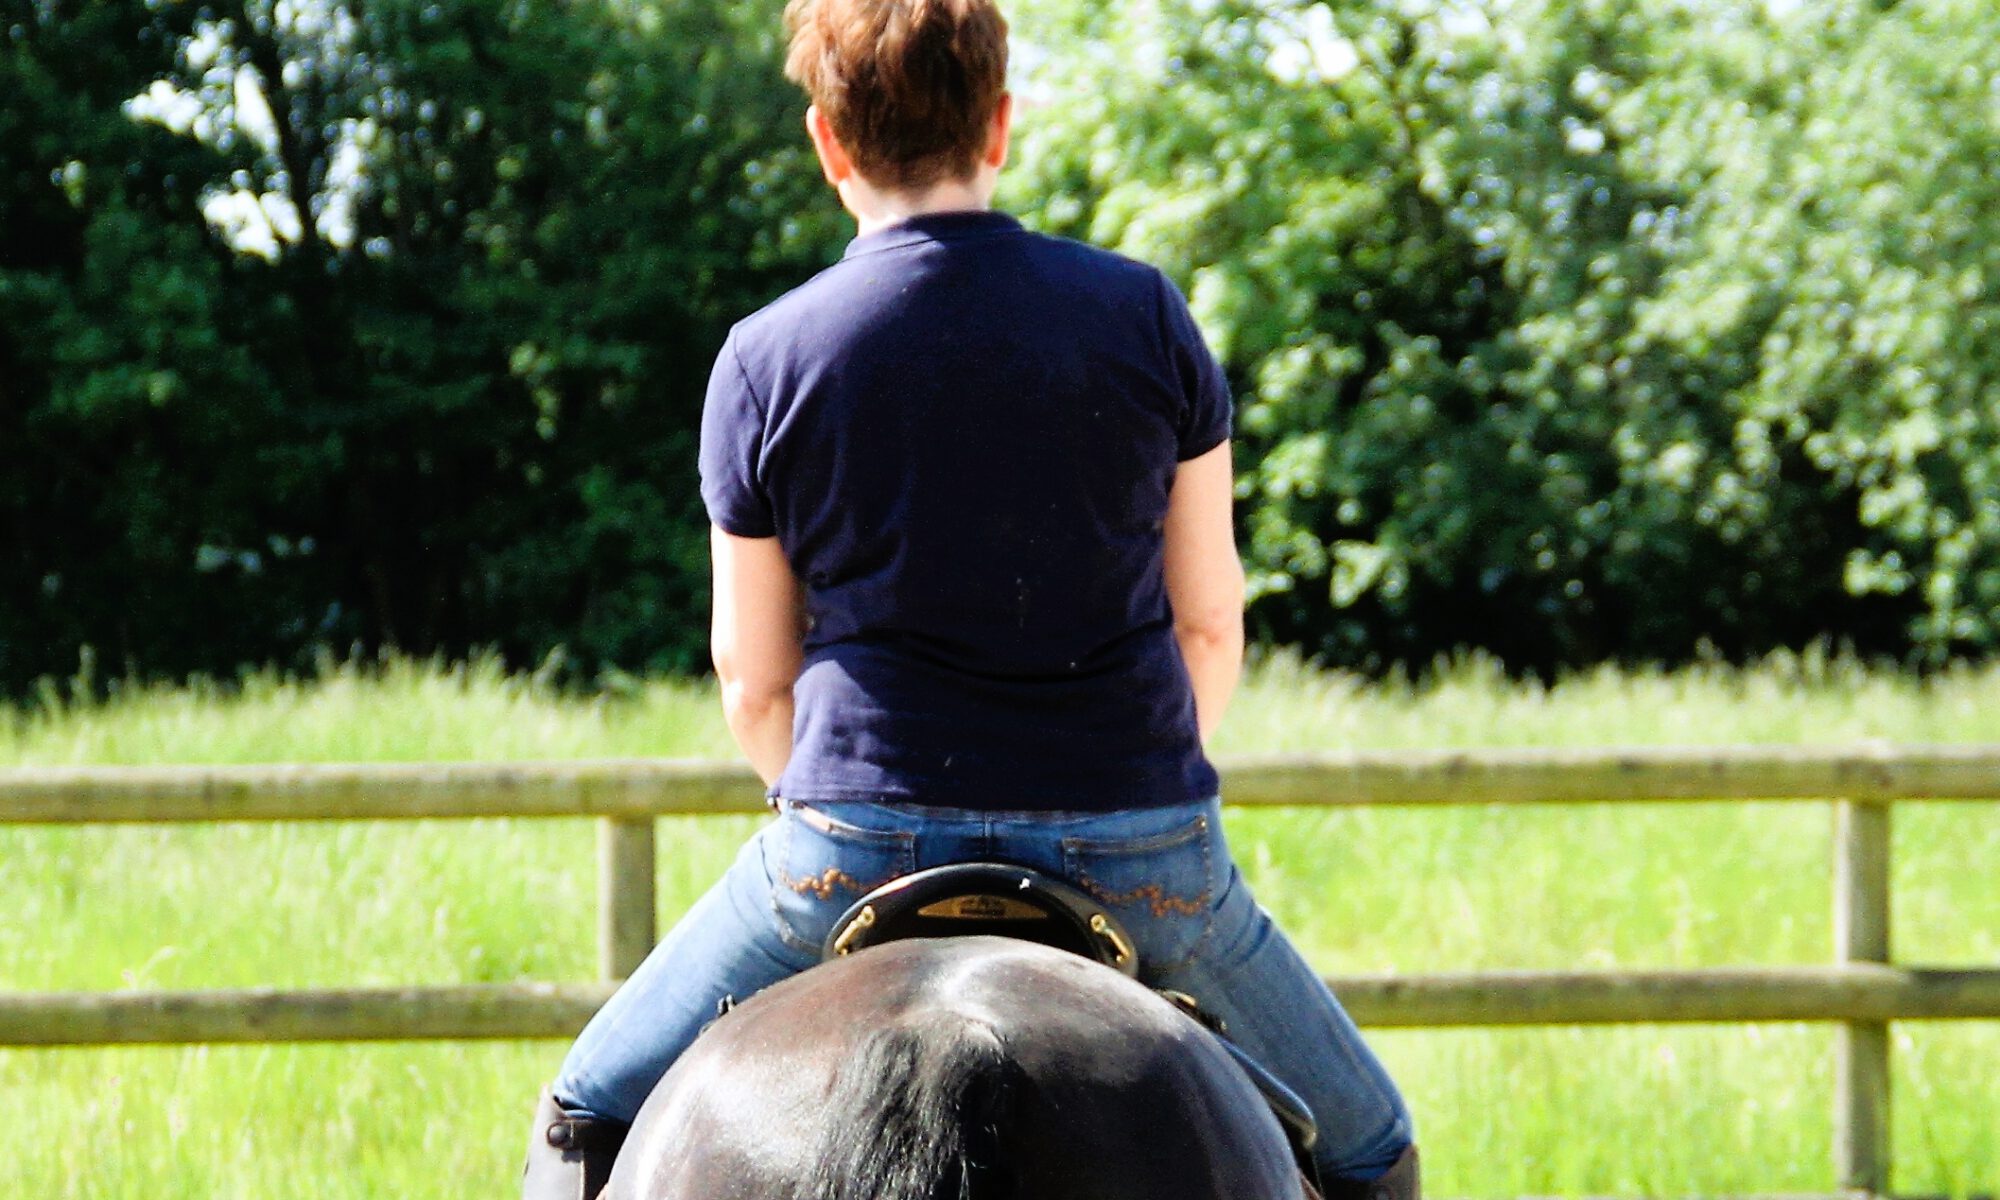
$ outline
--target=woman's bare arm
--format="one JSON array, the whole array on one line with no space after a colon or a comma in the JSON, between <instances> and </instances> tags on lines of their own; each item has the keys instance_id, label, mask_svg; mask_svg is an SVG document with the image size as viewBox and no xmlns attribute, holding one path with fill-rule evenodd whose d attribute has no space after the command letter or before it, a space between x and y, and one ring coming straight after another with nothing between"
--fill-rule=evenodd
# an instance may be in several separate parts
<instances>
[{"instance_id":1,"label":"woman's bare arm","mask_svg":"<svg viewBox=\"0 0 2000 1200\"><path fill-rule=\"evenodd\" d=\"M1165 525L1165 580L1174 621L1174 632L1192 680L1201 737L1206 740L1218 726L1236 686L1243 658L1245 577L1234 538L1231 444L1226 442L1178 466L1171 490Z\"/></svg>"},{"instance_id":2,"label":"woman's bare arm","mask_svg":"<svg viewBox=\"0 0 2000 1200\"><path fill-rule=\"evenodd\" d=\"M792 748L793 688L801 666L804 628L803 592L775 537L744 539L712 526L711 537L713 593L711 649L728 727L751 764L767 784L774 784L787 764Z\"/></svg>"}]
</instances>

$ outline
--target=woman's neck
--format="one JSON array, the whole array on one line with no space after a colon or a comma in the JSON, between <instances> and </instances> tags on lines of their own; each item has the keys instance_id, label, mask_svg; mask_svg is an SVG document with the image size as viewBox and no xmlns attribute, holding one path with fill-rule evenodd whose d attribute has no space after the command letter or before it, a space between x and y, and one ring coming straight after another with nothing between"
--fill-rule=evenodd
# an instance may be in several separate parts
<instances>
[{"instance_id":1,"label":"woman's neck","mask_svg":"<svg viewBox=\"0 0 2000 1200\"><path fill-rule=\"evenodd\" d=\"M856 176L844 182L840 190L843 203L857 221L859 235L866 235L917 216L939 213L987 211L990 207L993 184L988 171L982 169L967 179L945 181L917 191L877 188Z\"/></svg>"}]
</instances>

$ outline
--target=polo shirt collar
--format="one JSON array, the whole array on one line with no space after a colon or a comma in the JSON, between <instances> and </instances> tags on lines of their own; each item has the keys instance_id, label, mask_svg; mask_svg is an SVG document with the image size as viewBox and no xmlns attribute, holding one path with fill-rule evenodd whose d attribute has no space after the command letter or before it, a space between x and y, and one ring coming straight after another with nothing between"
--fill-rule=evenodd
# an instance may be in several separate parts
<instances>
[{"instance_id":1,"label":"polo shirt collar","mask_svg":"<svg viewBox=\"0 0 2000 1200\"><path fill-rule=\"evenodd\" d=\"M969 210L920 214L853 239L844 252L843 259L880 251L931 242L944 242L1016 232L1023 228L1013 216L993 210Z\"/></svg>"}]
</instances>

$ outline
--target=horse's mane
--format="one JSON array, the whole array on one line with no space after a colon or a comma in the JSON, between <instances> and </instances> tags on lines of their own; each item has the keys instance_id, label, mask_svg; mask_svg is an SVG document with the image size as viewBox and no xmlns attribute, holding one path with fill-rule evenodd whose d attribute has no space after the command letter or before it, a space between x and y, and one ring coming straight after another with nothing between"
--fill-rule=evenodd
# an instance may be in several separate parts
<instances>
[{"instance_id":1,"label":"horse's mane","mask_svg":"<svg viewBox=\"0 0 2000 1200\"><path fill-rule=\"evenodd\" d=\"M1002 1155L998 1137L1026 1080L997 1030L988 1022L951 1009L930 1009L869 1031L838 1072L831 1102L854 1115L852 1122L832 1122L818 1157L819 1176L809 1194L829 1200L1014 1200L1017 1182Z\"/></svg>"}]
</instances>

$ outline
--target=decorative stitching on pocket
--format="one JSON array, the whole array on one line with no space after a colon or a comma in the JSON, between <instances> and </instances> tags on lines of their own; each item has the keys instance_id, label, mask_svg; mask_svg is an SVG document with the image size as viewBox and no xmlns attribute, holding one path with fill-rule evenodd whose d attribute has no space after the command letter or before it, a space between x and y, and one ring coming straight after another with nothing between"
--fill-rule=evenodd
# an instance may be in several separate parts
<instances>
[{"instance_id":1,"label":"decorative stitching on pocket","mask_svg":"<svg viewBox=\"0 0 2000 1200\"><path fill-rule=\"evenodd\" d=\"M888 880L865 885L846 872L830 866L818 875L796 878L789 875L780 866L778 873L784 886L802 895L810 892L822 900L831 899L836 889L844 890L859 895L871 890Z\"/></svg>"},{"instance_id":2,"label":"decorative stitching on pocket","mask_svg":"<svg viewBox=\"0 0 2000 1200\"><path fill-rule=\"evenodd\" d=\"M1199 916L1207 910L1212 894L1212 888L1205 888L1193 901L1183 897L1167 895L1161 885L1149 884L1125 893L1115 893L1085 875L1079 874L1078 880L1090 894L1101 902L1112 906L1129 905L1143 900L1148 902L1154 917L1164 917L1170 915Z\"/></svg>"},{"instance_id":3,"label":"decorative stitching on pocket","mask_svg":"<svg viewBox=\"0 0 2000 1200\"><path fill-rule=\"evenodd\" d=\"M1095 843L1085 839L1064 839L1065 853L1077 883L1103 904L1117 906L1146 902L1153 916L1163 918L1171 915L1200 916L1208 911L1214 893L1212 851L1208 837L1208 820L1204 815L1188 826L1131 842ZM1115 891L1083 872L1080 859L1087 853L1118 853L1133 857L1170 848L1195 838L1201 841L1203 889L1193 899L1167 893L1162 884L1148 883L1123 893Z\"/></svg>"}]
</instances>

